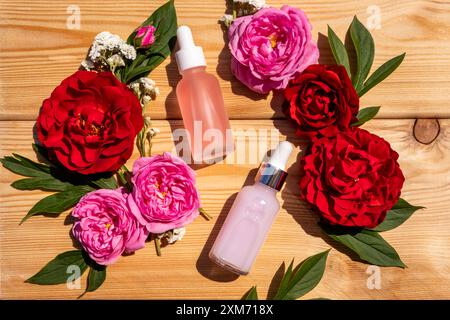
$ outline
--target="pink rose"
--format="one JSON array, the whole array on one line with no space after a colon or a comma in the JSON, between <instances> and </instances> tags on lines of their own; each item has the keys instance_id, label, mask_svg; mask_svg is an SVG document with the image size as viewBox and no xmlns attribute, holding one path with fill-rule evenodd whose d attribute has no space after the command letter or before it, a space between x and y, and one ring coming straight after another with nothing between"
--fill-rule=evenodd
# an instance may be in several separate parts
<instances>
[{"instance_id":1,"label":"pink rose","mask_svg":"<svg viewBox=\"0 0 450 320\"><path fill-rule=\"evenodd\" d=\"M312 38L311 32L312 28L304 12L300 10L286 5L279 10L274 8L263 8L253 15L237 18L231 25L228 32L230 42L229 47L232 54L231 69L236 78L252 90L261 93L267 93L273 89L283 89L287 87L289 80L294 78L309 65L317 62L319 55L318 49Z\"/></svg>"},{"instance_id":2,"label":"pink rose","mask_svg":"<svg viewBox=\"0 0 450 320\"><path fill-rule=\"evenodd\" d=\"M72 216L77 219L72 229L72 233L92 260L101 265L109 265L115 262L120 256L124 252L128 253L133 252L144 247L148 234L146 228L137 221L135 217L130 211L126 200L127 196L122 189L114 190L101 189L89 193L81 198L79 202L73 210Z\"/></svg>"},{"instance_id":3,"label":"pink rose","mask_svg":"<svg viewBox=\"0 0 450 320\"><path fill-rule=\"evenodd\" d=\"M139 27L136 31L135 42L135 46L138 48L146 48L152 45L155 41L155 37L154 32L155 34L156 29L154 26L150 25L146 26L143 26Z\"/></svg>"},{"instance_id":4,"label":"pink rose","mask_svg":"<svg viewBox=\"0 0 450 320\"><path fill-rule=\"evenodd\" d=\"M130 197L128 197L128 202L133 213L141 224L145 224L150 232L156 234L160 234L172 229L184 226L192 222L199 214L198 210L200 206L198 193L195 186L195 173L183 160L168 153L162 155L158 155L151 157L143 157L135 161L133 168L133 174L132 181L134 186Z\"/></svg>"}]
</instances>

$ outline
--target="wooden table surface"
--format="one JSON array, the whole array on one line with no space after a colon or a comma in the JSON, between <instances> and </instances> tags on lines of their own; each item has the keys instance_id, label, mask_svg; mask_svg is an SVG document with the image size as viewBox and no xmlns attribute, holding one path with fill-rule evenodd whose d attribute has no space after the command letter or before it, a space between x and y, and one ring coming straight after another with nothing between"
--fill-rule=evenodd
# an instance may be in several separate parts
<instances>
[{"instance_id":1,"label":"wooden table surface","mask_svg":"<svg viewBox=\"0 0 450 320\"><path fill-rule=\"evenodd\" d=\"M450 299L450 106L450 1L375 0L341 1L285 0L284 3L299 7L306 11L313 26L313 34L322 49L325 43L319 33L326 33L327 23L342 37L355 13L365 23L374 8L380 10L381 28L372 31L376 44L375 68L391 57L406 51L407 56L403 64L393 75L362 98L362 106L382 105L380 115L364 127L388 140L400 154L400 163L407 180L401 196L413 204L426 207L397 229L382 234L397 250L409 268L381 268L381 289L367 289L367 265L352 260L333 246L322 282L304 298L324 297L334 299ZM289 178L283 191L279 193L282 208L249 276L235 278L215 266L207 259L207 254L239 189L253 179L258 160L249 157L245 164L220 163L196 169L202 205L214 218L211 222L200 218L188 226L185 238L177 244L163 248L163 257L156 257L152 243L134 255L122 258L108 269L107 280L98 291L85 295L84 299L181 298L237 299L253 285L258 285L260 296L266 297L272 277L281 263L295 258L298 262L331 246L316 223L316 218L298 198L298 153L302 152L298 147L289 162ZM77 69L95 35L106 30L125 37L151 12L165 0L126 0L120 1L76 0L22 1L0 0L0 157L15 152L32 158L36 157L31 149L33 125L41 103L59 82ZM24 280L35 273L56 255L73 247L64 214L57 218L38 216L19 226L19 222L33 204L46 195L41 191L18 192L9 185L19 177L1 167L0 172L0 297L4 299L15 298L75 298L83 292L85 276L80 290L68 290L65 285L45 286L25 284ZM226 9L225 0L176 0L178 23L191 26L197 43L204 47L209 71L218 75L236 139L243 139L250 128L258 131L276 129L276 137L269 138L269 144L279 139L297 142L291 125L280 112L280 98L258 96L244 88L229 72L230 57L218 19ZM173 89L179 78L174 60L169 58L151 74L162 92L157 101L151 104L149 112L161 133L154 140L154 154L173 150L172 130L183 125ZM81 14L81 29L67 29L68 6L78 4ZM270 5L280 8L284 1L267 0ZM323 50L321 62L331 61L330 54ZM138 157L135 152L129 163Z\"/></svg>"}]
</instances>

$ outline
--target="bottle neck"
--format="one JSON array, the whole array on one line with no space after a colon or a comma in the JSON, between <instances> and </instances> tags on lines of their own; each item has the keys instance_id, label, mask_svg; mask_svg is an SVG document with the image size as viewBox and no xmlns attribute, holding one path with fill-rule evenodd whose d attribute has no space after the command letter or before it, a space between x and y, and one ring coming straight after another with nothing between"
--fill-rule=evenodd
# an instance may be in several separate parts
<instances>
[{"instance_id":1,"label":"bottle neck","mask_svg":"<svg viewBox=\"0 0 450 320\"><path fill-rule=\"evenodd\" d=\"M278 190L271 187L265 184L258 181L255 181L254 187L255 186L260 189L264 192L269 193L276 195L278 192Z\"/></svg>"},{"instance_id":2,"label":"bottle neck","mask_svg":"<svg viewBox=\"0 0 450 320\"><path fill-rule=\"evenodd\" d=\"M287 177L287 172L267 162L262 162L255 178L255 181L265 185L277 191L280 191Z\"/></svg>"},{"instance_id":3,"label":"bottle neck","mask_svg":"<svg viewBox=\"0 0 450 320\"><path fill-rule=\"evenodd\" d=\"M207 71L206 70L206 66L199 66L191 68L185 70L181 73L183 77L184 76L199 73Z\"/></svg>"}]
</instances>

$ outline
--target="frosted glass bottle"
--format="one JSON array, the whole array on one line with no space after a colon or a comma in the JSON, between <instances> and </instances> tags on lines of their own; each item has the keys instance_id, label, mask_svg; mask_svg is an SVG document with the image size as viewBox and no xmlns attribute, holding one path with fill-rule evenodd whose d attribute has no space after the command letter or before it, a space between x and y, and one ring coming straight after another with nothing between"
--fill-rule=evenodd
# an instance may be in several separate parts
<instances>
[{"instance_id":1,"label":"frosted glass bottle","mask_svg":"<svg viewBox=\"0 0 450 320\"><path fill-rule=\"evenodd\" d=\"M292 150L292 145L288 142L282 142L273 153L271 159L266 163L262 163L255 179L255 185L243 187L235 200L209 254L210 259L219 265L237 274L242 275L248 274L256 258L279 211L280 207L276 194L280 190L288 174L284 171L286 163Z\"/></svg>"},{"instance_id":2,"label":"frosted glass bottle","mask_svg":"<svg viewBox=\"0 0 450 320\"><path fill-rule=\"evenodd\" d=\"M230 152L234 150L234 145L231 133L228 115L225 108L223 96L220 87L219 82L215 76L206 72L206 64L202 48L195 45L192 36L191 30L185 26L178 27L177 37L180 48L176 55L178 65L182 78L178 84L176 90L177 97L183 119L184 126L188 133L189 144L192 157L195 162L206 162L224 157Z\"/></svg>"}]
</instances>

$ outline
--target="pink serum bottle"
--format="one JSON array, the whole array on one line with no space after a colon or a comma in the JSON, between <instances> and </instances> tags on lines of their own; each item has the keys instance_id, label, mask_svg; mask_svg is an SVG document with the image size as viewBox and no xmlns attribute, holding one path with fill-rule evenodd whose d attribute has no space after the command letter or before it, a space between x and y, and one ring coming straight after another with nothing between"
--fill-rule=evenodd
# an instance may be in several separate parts
<instances>
[{"instance_id":1,"label":"pink serum bottle","mask_svg":"<svg viewBox=\"0 0 450 320\"><path fill-rule=\"evenodd\" d=\"M286 163L291 153L293 148L290 143L285 141L279 144L272 154L270 161L262 163L256 176L254 185L243 187L237 196L233 205L221 229L209 254L210 259L219 265L237 274L242 275L248 274L265 239L280 209L280 205L276 196L277 192L281 190L287 175L285 171Z\"/></svg>"},{"instance_id":2,"label":"pink serum bottle","mask_svg":"<svg viewBox=\"0 0 450 320\"><path fill-rule=\"evenodd\" d=\"M218 80L215 76L206 72L206 63L204 54L201 47L195 46L191 30L186 26L180 26L177 31L177 39L180 49L176 54L176 59L182 78L178 84L176 89L176 93L183 119L184 126L188 133L187 138L188 138L193 160L197 163L206 162L216 159L222 158L234 150L234 144L230 128L229 119L224 105L224 101Z\"/></svg>"}]
</instances>

